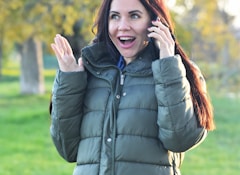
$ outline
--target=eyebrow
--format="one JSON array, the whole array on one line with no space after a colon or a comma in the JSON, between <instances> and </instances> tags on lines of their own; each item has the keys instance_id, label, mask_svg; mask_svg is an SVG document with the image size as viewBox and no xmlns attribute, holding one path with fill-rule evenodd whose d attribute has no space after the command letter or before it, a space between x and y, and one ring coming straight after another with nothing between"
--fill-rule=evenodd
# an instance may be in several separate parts
<instances>
[{"instance_id":1,"label":"eyebrow","mask_svg":"<svg viewBox=\"0 0 240 175\"><path fill-rule=\"evenodd\" d=\"M143 14L143 12L139 10L133 10L127 13L130 13L128 14L138 13ZM110 11L110 15L112 13L117 14L121 14L119 12L115 11Z\"/></svg>"},{"instance_id":2,"label":"eyebrow","mask_svg":"<svg viewBox=\"0 0 240 175\"><path fill-rule=\"evenodd\" d=\"M134 10L129 12L130 14L134 13L138 13L142 14L143 12L139 10Z\"/></svg>"}]
</instances>

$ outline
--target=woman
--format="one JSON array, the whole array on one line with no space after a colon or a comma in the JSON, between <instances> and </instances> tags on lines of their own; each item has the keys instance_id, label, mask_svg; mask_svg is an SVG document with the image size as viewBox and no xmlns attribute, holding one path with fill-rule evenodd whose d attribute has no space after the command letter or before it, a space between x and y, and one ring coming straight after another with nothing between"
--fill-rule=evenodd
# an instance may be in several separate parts
<instances>
[{"instance_id":1,"label":"woman","mask_svg":"<svg viewBox=\"0 0 240 175\"><path fill-rule=\"evenodd\" d=\"M52 117L51 134L55 145L61 156L68 161L77 163L73 175L179 175L184 152L197 145L204 140L208 131L214 129L213 116L211 104L207 96L204 81L199 70L186 56L173 36L173 30L169 13L163 0L103 0L95 25L97 29L96 36L92 44L82 49L82 57L76 62L69 44L65 38L59 35L55 36L55 42L51 45L57 57L60 69L57 73L53 88L52 105L51 113Z\"/></svg>"}]
</instances>

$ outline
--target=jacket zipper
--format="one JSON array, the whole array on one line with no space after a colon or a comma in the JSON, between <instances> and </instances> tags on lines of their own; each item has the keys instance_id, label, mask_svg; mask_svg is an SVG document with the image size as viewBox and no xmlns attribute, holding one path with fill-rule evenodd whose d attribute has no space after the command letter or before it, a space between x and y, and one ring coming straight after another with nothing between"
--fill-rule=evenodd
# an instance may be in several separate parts
<instances>
[{"instance_id":1,"label":"jacket zipper","mask_svg":"<svg viewBox=\"0 0 240 175\"><path fill-rule=\"evenodd\" d=\"M121 71L120 76L120 85L123 85L124 83L125 76Z\"/></svg>"}]
</instances>

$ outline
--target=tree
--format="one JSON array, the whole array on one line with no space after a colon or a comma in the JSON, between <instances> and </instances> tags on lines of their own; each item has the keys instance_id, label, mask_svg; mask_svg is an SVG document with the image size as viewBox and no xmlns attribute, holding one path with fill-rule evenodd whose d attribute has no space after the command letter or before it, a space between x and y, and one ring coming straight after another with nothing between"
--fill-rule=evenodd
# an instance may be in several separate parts
<instances>
[{"instance_id":1,"label":"tree","mask_svg":"<svg viewBox=\"0 0 240 175\"><path fill-rule=\"evenodd\" d=\"M84 29L89 28L90 21L92 21L93 12L99 3L99 1L90 2L89 0L84 0L80 1L74 0L64 0L60 1L56 0L41 0L37 1L25 0L11 0L9 1L1 1L1 7L7 7L6 11L7 15L0 19L0 24L4 24L2 28L4 32L0 37L0 60L1 58L1 48L2 44L1 39L5 38L12 43L16 43L19 53L21 53L21 74L20 78L21 92L26 93L42 93L44 90L43 72L42 55L42 43L47 43L48 46L53 39L55 34L58 33L64 34L70 38L74 38L69 42L75 40L75 45L81 47L91 35L84 33ZM82 48L77 48L76 53Z\"/></svg>"},{"instance_id":2,"label":"tree","mask_svg":"<svg viewBox=\"0 0 240 175\"><path fill-rule=\"evenodd\" d=\"M21 74L20 78L21 92L26 93L41 93L44 91L44 87L42 71L41 56L41 44L34 45L38 42L29 42L32 41L36 41L34 38L33 28L30 23L28 16L26 14L27 10L29 12L27 7L29 5L26 0L12 0L8 1L4 0L5 1L1 1L1 12L2 14L0 18L0 32L1 30L0 39L0 62L2 63L4 53L2 51L6 49L9 45L13 45L16 43L18 49L21 54ZM26 64L26 60L31 61L31 64ZM29 73L29 69L31 70Z\"/></svg>"},{"instance_id":3,"label":"tree","mask_svg":"<svg viewBox=\"0 0 240 175\"><path fill-rule=\"evenodd\" d=\"M44 93L44 85L43 72L42 49L42 42L33 38L29 38L22 46L21 53L23 60L22 58L21 65L21 74L20 78L21 88L21 92L25 94L35 94Z\"/></svg>"},{"instance_id":4,"label":"tree","mask_svg":"<svg viewBox=\"0 0 240 175\"><path fill-rule=\"evenodd\" d=\"M15 24L14 21L14 20L18 20L18 14L17 9L19 6L19 1L15 0L10 1L2 0L4 1L0 1L0 9L1 13L0 18L0 77L2 73L2 68L4 55L8 54L5 52L10 50L8 49L14 44L11 42L7 42L9 41L8 38L12 38L11 37L14 32L11 30L13 29Z\"/></svg>"},{"instance_id":5,"label":"tree","mask_svg":"<svg viewBox=\"0 0 240 175\"><path fill-rule=\"evenodd\" d=\"M183 12L181 15L178 15L178 22L186 27L186 29L190 32L192 36L191 49L191 58L200 62L208 62L208 64L204 64L205 68L210 67L207 69L211 70L211 66L216 66L219 68L214 71L208 72L207 76L208 78L213 77L214 79L218 78L219 88L230 84L229 81L233 73L231 70L235 71L240 68L236 66L240 64L238 64L238 59L237 55L239 49L236 38L233 34L233 29L232 22L234 17L230 15L222 8L218 5L224 0L214 0L210 1L206 0L177 0L177 6L180 6Z\"/></svg>"}]
</instances>

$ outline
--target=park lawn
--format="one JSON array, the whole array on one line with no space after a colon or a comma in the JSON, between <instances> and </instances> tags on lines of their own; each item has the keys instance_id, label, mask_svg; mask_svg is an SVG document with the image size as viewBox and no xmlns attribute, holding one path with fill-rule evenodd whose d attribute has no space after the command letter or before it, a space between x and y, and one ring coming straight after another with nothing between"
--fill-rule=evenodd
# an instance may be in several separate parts
<instances>
[{"instance_id":1,"label":"park lawn","mask_svg":"<svg viewBox=\"0 0 240 175\"><path fill-rule=\"evenodd\" d=\"M53 144L49 133L50 119L48 111L48 107L51 91L51 87L53 79L53 76L46 78L46 86L47 92L43 95L21 95L19 91L19 78L16 76L5 76L0 79L0 149L0 175L52 175L56 174L61 175L71 175L75 164L66 163L58 154Z\"/></svg>"},{"instance_id":2,"label":"park lawn","mask_svg":"<svg viewBox=\"0 0 240 175\"><path fill-rule=\"evenodd\" d=\"M49 98L51 91L51 87L53 80L53 74L46 76L46 86L47 92L43 95L20 95L19 88L19 80L17 75L4 75L0 80L0 149L0 174L7 175L58 175L71 175L75 165L67 162L59 156L53 144L49 133L50 119L48 111ZM217 130L210 133L206 140L198 147L187 152L185 156L185 160L182 166L182 175L229 175L238 174L240 170L240 150L238 145L240 142L239 132L240 134L239 118L240 112L239 108L240 104L240 99L229 99L217 95L212 98L215 110L215 117L217 126Z\"/></svg>"},{"instance_id":3,"label":"park lawn","mask_svg":"<svg viewBox=\"0 0 240 175\"><path fill-rule=\"evenodd\" d=\"M212 100L214 107L215 115L215 119L217 127L216 131L210 132L206 140L198 147L192 150L188 151L185 155L185 160L182 167L182 175L228 175L239 174L240 168L240 151L239 147L240 139L239 135L240 131L240 99L232 99L226 98L219 96L213 96Z\"/></svg>"}]
</instances>

